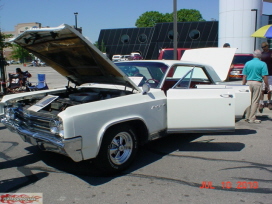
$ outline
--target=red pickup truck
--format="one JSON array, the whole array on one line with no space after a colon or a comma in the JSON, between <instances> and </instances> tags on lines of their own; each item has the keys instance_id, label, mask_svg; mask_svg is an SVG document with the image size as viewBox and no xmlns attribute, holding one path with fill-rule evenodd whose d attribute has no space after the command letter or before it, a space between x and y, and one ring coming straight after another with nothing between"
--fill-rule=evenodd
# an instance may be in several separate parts
<instances>
[{"instance_id":1,"label":"red pickup truck","mask_svg":"<svg viewBox=\"0 0 272 204\"><path fill-rule=\"evenodd\" d=\"M174 58L174 48L165 48L161 50L158 58L160 60L173 60ZM177 60L180 60L182 56L185 51L186 50L191 48L177 48Z\"/></svg>"},{"instance_id":2,"label":"red pickup truck","mask_svg":"<svg viewBox=\"0 0 272 204\"><path fill-rule=\"evenodd\" d=\"M253 54L235 54L233 59L232 64L230 68L229 75L229 80L241 80L243 78L243 74L242 73L245 63L253 58Z\"/></svg>"}]
</instances>

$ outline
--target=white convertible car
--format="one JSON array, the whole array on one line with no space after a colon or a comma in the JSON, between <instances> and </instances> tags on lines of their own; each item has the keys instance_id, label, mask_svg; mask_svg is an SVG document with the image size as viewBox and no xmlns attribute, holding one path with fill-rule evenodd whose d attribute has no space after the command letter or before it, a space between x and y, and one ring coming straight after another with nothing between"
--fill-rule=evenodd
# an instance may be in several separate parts
<instances>
[{"instance_id":1,"label":"white convertible car","mask_svg":"<svg viewBox=\"0 0 272 204\"><path fill-rule=\"evenodd\" d=\"M24 141L37 146L42 150L51 151L63 154L76 161L93 159L98 168L107 173L114 173L123 170L129 166L135 157L139 145L171 133L212 132L233 131L235 127L235 119L243 116L244 111L250 102L250 93L247 86L230 86L222 83L221 77L227 76L229 64L224 68L220 67L215 70L201 61L206 59L210 49L204 49L204 55L198 52L185 54L189 59L192 54L198 55L199 62L179 61L127 61L114 64L76 30L66 24L59 27L28 30L15 39L16 43L35 55L62 75L67 78L68 84L65 88L6 95L2 100L0 105L1 121L8 129L19 134ZM219 49L215 53L223 52L224 59L228 58L230 63L234 53L232 49ZM225 64L214 53L213 60L220 61L219 65Z\"/></svg>"}]
</instances>

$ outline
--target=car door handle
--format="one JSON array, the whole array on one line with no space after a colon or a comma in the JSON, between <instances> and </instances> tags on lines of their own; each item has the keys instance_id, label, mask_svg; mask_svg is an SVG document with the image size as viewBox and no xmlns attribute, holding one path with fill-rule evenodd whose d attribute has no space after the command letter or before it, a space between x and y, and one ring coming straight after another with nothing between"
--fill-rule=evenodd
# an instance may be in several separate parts
<instances>
[{"instance_id":1,"label":"car door handle","mask_svg":"<svg viewBox=\"0 0 272 204\"><path fill-rule=\"evenodd\" d=\"M233 98L233 95L231 94L221 94L220 96L224 98Z\"/></svg>"},{"instance_id":2,"label":"car door handle","mask_svg":"<svg viewBox=\"0 0 272 204\"><path fill-rule=\"evenodd\" d=\"M240 89L242 90L239 90L239 92L249 92L249 90L244 89Z\"/></svg>"}]
</instances>

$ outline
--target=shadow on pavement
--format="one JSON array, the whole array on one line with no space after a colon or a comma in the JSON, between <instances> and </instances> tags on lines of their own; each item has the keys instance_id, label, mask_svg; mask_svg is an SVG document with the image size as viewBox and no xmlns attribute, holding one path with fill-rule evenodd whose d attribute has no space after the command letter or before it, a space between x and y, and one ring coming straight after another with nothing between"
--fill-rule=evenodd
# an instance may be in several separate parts
<instances>
[{"instance_id":1,"label":"shadow on pavement","mask_svg":"<svg viewBox=\"0 0 272 204\"><path fill-rule=\"evenodd\" d=\"M229 136L235 136L240 135L238 136L245 135L243 136L254 134L258 133L256 132L258 131L251 129L235 129L235 132L231 132L217 133L209 133L209 135L224 136L228 135Z\"/></svg>"},{"instance_id":2,"label":"shadow on pavement","mask_svg":"<svg viewBox=\"0 0 272 204\"><path fill-rule=\"evenodd\" d=\"M0 130L6 129L6 127L4 126L0 126Z\"/></svg>"},{"instance_id":3,"label":"shadow on pavement","mask_svg":"<svg viewBox=\"0 0 272 204\"><path fill-rule=\"evenodd\" d=\"M129 174L141 168L159 160L163 157L177 151L220 151L241 151L245 145L241 143L210 143L214 139L192 142L204 135L199 134L174 134L151 142L139 148L137 156L133 164L125 171L115 176L107 177L100 176L100 171L95 168L91 161L75 162L65 156L50 152L42 152L36 147L32 146L25 148L31 153L25 156L12 160L11 158L1 163L1 169L16 167L21 172L28 172L25 177L33 176L34 179L26 181L25 185L35 182L35 177L37 181L47 176L50 172L61 173L67 173L72 174L90 184L95 186L104 184L115 178ZM20 178L18 181L17 187L13 186L16 179L12 181L5 181L5 184L10 186L9 189L18 189L20 186ZM238 130L239 135L253 134L255 131L245 130ZM33 163L43 161L48 166L46 167ZM39 174L32 174L32 170L44 172ZM237 132L231 134L237 135ZM35 175L41 175L36 177Z\"/></svg>"},{"instance_id":4,"label":"shadow on pavement","mask_svg":"<svg viewBox=\"0 0 272 204\"><path fill-rule=\"evenodd\" d=\"M271 117L268 115L258 115L256 116L258 120L259 119L263 121L272 121Z\"/></svg>"},{"instance_id":5,"label":"shadow on pavement","mask_svg":"<svg viewBox=\"0 0 272 204\"><path fill-rule=\"evenodd\" d=\"M179 151L211 151L209 152L216 151L222 152L229 151L233 151L231 152L237 151L241 151L245 146L245 144L241 143L208 143L198 142L194 142L180 148Z\"/></svg>"},{"instance_id":6,"label":"shadow on pavement","mask_svg":"<svg viewBox=\"0 0 272 204\"><path fill-rule=\"evenodd\" d=\"M33 174L21 177L11 179L3 180L0 183L1 183L0 188L0 192L7 192L5 193L16 191L21 188L32 184L48 176L50 174L46 172L41 172L39 173Z\"/></svg>"}]
</instances>

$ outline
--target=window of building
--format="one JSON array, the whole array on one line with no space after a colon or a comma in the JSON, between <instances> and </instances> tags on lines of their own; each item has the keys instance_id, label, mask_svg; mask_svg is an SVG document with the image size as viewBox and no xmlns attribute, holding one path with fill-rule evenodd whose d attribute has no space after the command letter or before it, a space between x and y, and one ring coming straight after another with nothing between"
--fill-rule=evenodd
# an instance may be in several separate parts
<instances>
[{"instance_id":1,"label":"window of building","mask_svg":"<svg viewBox=\"0 0 272 204\"><path fill-rule=\"evenodd\" d=\"M139 42L143 43L147 41L147 36L144 34L140 34L138 38Z\"/></svg>"},{"instance_id":2,"label":"window of building","mask_svg":"<svg viewBox=\"0 0 272 204\"><path fill-rule=\"evenodd\" d=\"M171 29L168 33L168 38L171 40L175 39L174 38L174 31L172 30ZM177 31L177 35L178 37L178 33Z\"/></svg>"},{"instance_id":3,"label":"window of building","mask_svg":"<svg viewBox=\"0 0 272 204\"><path fill-rule=\"evenodd\" d=\"M168 33L168 38L171 40L173 40L174 36L174 34L173 30L170 30Z\"/></svg>"},{"instance_id":4,"label":"window of building","mask_svg":"<svg viewBox=\"0 0 272 204\"><path fill-rule=\"evenodd\" d=\"M121 36L121 42L124 43L129 43L129 36L126 34L125 34Z\"/></svg>"},{"instance_id":5,"label":"window of building","mask_svg":"<svg viewBox=\"0 0 272 204\"><path fill-rule=\"evenodd\" d=\"M194 29L195 30L190 31L189 36L192 40L195 40L199 38L200 36L200 32L198 30Z\"/></svg>"}]
</instances>

